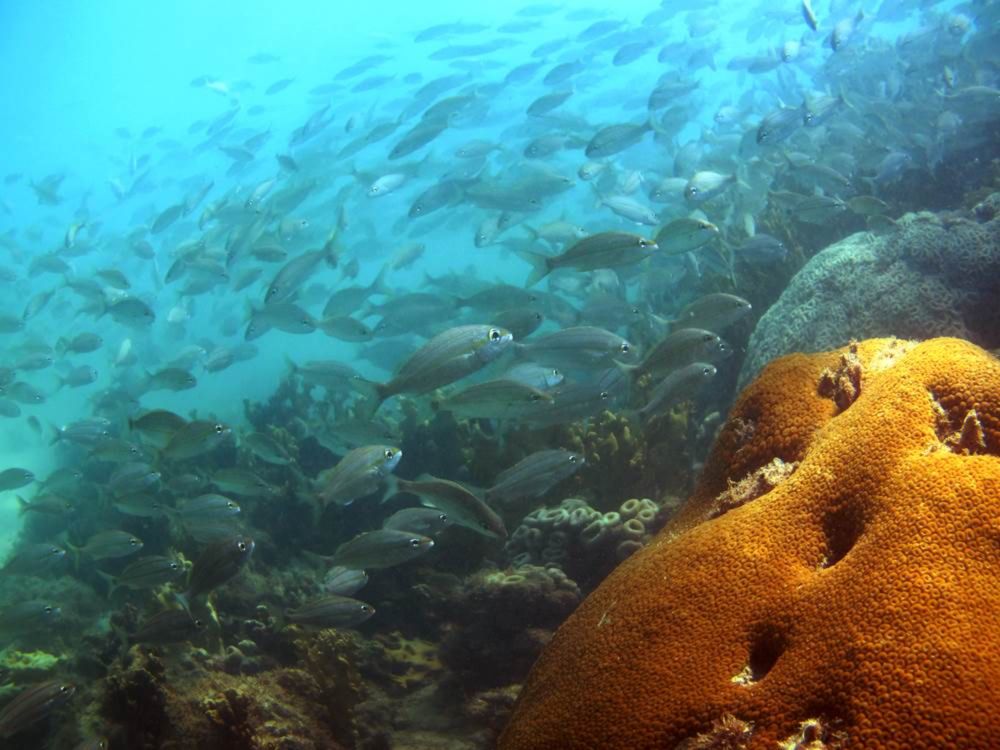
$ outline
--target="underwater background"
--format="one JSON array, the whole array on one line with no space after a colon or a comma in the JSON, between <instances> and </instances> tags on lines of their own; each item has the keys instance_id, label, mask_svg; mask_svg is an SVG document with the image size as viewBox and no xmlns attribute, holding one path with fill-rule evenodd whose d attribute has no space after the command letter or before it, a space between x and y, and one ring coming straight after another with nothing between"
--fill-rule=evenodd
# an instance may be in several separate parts
<instances>
[{"instance_id":1,"label":"underwater background","mask_svg":"<svg viewBox=\"0 0 1000 750\"><path fill-rule=\"evenodd\" d=\"M831 350L861 339L958 337L994 353L1000 346L998 3L913 1L522 3L165 3L59 1L0 7L0 51L7 116L0 119L0 645L0 747L494 748L532 666L557 629L620 563L648 545L696 488L717 437L724 451L736 396L781 355ZM714 517L748 502L720 496ZM695 747L670 734L658 747ZM988 419L981 445L994 451Z\"/></svg>"}]
</instances>

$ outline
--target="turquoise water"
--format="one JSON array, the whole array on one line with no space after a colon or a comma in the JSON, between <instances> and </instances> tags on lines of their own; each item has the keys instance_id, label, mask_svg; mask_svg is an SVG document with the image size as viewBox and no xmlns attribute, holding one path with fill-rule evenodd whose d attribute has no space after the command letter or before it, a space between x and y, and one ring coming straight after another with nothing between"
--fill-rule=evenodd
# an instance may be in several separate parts
<instances>
[{"instance_id":1,"label":"turquoise water","mask_svg":"<svg viewBox=\"0 0 1000 750\"><path fill-rule=\"evenodd\" d=\"M662 525L671 505L660 496L686 494L732 398L754 326L800 268L824 247L856 232L890 233L904 211L968 208L977 201L940 189L940 204L915 206L913 186L940 176L952 153L981 145L970 133L996 121L996 74L981 60L992 17L989 3L875 3L856 19L857 3L815 2L819 30L809 30L799 4L623 2L613 4L328 3L62 2L8 2L0 10L0 55L6 116L0 119L0 314L12 328L0 334L9 379L41 389L46 401L35 405L0 393L18 411L0 419L0 468L22 467L41 480L62 467L83 471L79 486L62 488L73 512L20 513L18 495L33 503L46 495L35 483L0 491L0 560L30 543L82 546L94 533L119 528L143 537L147 553L179 552L192 561L212 545L176 519L152 521L120 510L111 477L129 458L96 459L95 444L53 439L79 420L107 419L107 436L137 447L162 483L148 495L177 512L221 469L252 469L281 491L281 502L244 497L241 532L258 540L251 568L258 588L219 604L223 645L233 646L235 621L253 616L262 590L276 590L274 608L297 607L320 590L324 574L308 567L299 550L328 556L408 503L379 504L394 493L390 475L438 474L492 503L511 535L533 513L579 495L595 513L611 513L643 491ZM428 340L461 324L492 324L495 313L538 308L543 326L493 359L425 384L393 386L380 409L373 384L316 382L299 390L287 364L321 360L350 366L371 383L386 384ZM360 629L366 639L405 627L406 592L440 572L456 580L541 559L467 525L438 540L426 573L393 582L393 572L371 563L375 616ZM532 411L441 416L441 403L463 386L503 375L515 353L551 369L599 399L568 416L540 417ZM121 575L124 562L31 571L0 594L18 602L29 595L89 597L86 613L64 603L57 648L81 656L73 631L113 641L107 623L121 610L95 570ZM252 313L268 310L267 290L288 262L324 247L327 254L289 296L316 326L332 293L383 281L338 316L365 327L363 338L270 330L255 339L246 332ZM713 293L744 304L740 314L700 326L726 341L704 384L686 380L660 402L650 393L681 366L648 367L643 358L684 321L685 307ZM404 453L360 492L333 500L325 475L350 449L377 443L374 438L348 439L347 424L373 424L376 409ZM542 449L576 450L588 469L513 506L487 492L517 460ZM128 423L157 408L232 428L224 445L178 459ZM665 449L623 479L591 463L597 440L587 435L605 408ZM610 231L660 244L651 257L569 258L578 240ZM551 558L587 593L617 562L613 554L589 567L558 549ZM446 106L429 141L397 159L390 152L433 106ZM132 619L175 604L178 586L128 593ZM526 353L539 336L581 326L602 331L557 356L551 342ZM631 143L601 155L593 140L605 125L647 125ZM294 436L287 461L268 461L249 435ZM54 747L103 731L124 748L117 724L95 720L93 708L84 728L62 734ZM783 108L792 113L791 133L776 146L760 136L762 122ZM450 179L447 204L425 215L411 216L418 195ZM91 708L122 654L104 641L103 675L86 677ZM670 222L694 220L711 228L709 242L686 248ZM194 388L155 389L149 379L167 366L197 378ZM149 307L156 320L135 325L108 311L124 299ZM567 266L526 290L533 255ZM84 333L102 337L94 350L67 354L57 342ZM805 104L825 97L830 110L817 128L800 122ZM538 96L572 92L545 117L525 113ZM432 294L444 307L414 307L384 312L413 292ZM767 232L782 242L757 256L744 243ZM476 243L477 232L501 219L511 224L488 243ZM574 398L563 385L532 396L544 404ZM58 386L83 365L96 369L94 382ZM819 221L800 208L806 199L832 201ZM578 65L564 80L544 84L545 75L564 62ZM439 621L429 616L412 627L430 642ZM392 133L352 148L367 132L394 123ZM479 305L453 300L490 290L497 298ZM371 197L372 185L399 174L385 197ZM7 654L41 646L17 633ZM704 203L687 193L692 183L719 194ZM523 151L539 138L552 153L530 159ZM477 159L456 152L473 141L489 146ZM279 202L301 186L306 196L287 209ZM656 471L670 461L670 479L633 476ZM237 361L216 369L211 357L234 353ZM81 680L76 666L45 676ZM36 369L24 362L38 353L53 361ZM621 23L583 38L601 19ZM384 56L352 74L349 67L372 55ZM510 72L529 62L538 67L511 81ZM259 268L259 277L241 290L237 280ZM187 200L192 205L168 222L167 212ZM659 85L669 90L655 107L649 96ZM989 186L965 179L968 196ZM833 171L806 175L806 163ZM24 309L51 294L38 313ZM422 86L448 81L425 97ZM36 725L23 737L47 737Z\"/></svg>"}]
</instances>

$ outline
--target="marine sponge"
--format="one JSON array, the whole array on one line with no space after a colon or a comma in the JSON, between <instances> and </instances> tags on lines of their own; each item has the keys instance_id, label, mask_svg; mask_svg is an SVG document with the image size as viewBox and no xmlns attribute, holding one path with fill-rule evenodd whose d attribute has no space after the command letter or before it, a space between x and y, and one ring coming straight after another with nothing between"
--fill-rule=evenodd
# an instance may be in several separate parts
<instances>
[{"instance_id":1,"label":"marine sponge","mask_svg":"<svg viewBox=\"0 0 1000 750\"><path fill-rule=\"evenodd\" d=\"M937 339L914 345L875 339L855 346L860 372L859 397L843 410L819 389L823 371L836 369L846 351L785 357L771 364L739 398L716 443L696 492L652 543L619 566L561 627L532 671L499 746L503 750L594 748L671 748L736 726L746 748L837 746L868 748L997 747L996 719L1000 711L1000 362L966 341ZM725 488L776 459L799 464L793 474L766 493L711 519L711 511Z\"/></svg>"},{"instance_id":2,"label":"marine sponge","mask_svg":"<svg viewBox=\"0 0 1000 750\"><path fill-rule=\"evenodd\" d=\"M893 233L877 237L865 231L849 236L817 253L795 276L775 304L763 315L751 337L738 383L742 388L773 358L795 351L819 351L847 344L851 339L891 335L924 339L936 336L959 336L987 348L1000 347L1000 308L995 304L1000 292L1000 218L990 209L979 206L967 215L920 213L901 216ZM983 207L995 204L996 199L984 201Z\"/></svg>"}]
</instances>

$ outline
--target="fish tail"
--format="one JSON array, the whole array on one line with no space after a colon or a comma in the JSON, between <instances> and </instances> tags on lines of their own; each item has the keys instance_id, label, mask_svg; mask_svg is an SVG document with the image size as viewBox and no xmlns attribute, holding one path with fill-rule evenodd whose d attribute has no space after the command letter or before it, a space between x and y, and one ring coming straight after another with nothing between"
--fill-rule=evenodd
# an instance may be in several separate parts
<instances>
[{"instance_id":1,"label":"fish tail","mask_svg":"<svg viewBox=\"0 0 1000 750\"><path fill-rule=\"evenodd\" d=\"M109 588L107 594L107 598L110 600L113 596L114 592L120 587L116 579L113 575L99 569L95 568L97 574L107 583Z\"/></svg>"},{"instance_id":2,"label":"fish tail","mask_svg":"<svg viewBox=\"0 0 1000 750\"><path fill-rule=\"evenodd\" d=\"M383 264L371 285L370 288L372 294L379 294L388 296L392 293L385 281L387 273L387 268ZM370 303L366 302L367 306Z\"/></svg>"},{"instance_id":3,"label":"fish tail","mask_svg":"<svg viewBox=\"0 0 1000 750\"><path fill-rule=\"evenodd\" d=\"M193 617L187 592L174 592L174 597L177 602L189 615Z\"/></svg>"},{"instance_id":4,"label":"fish tail","mask_svg":"<svg viewBox=\"0 0 1000 750\"><path fill-rule=\"evenodd\" d=\"M18 503L18 516L21 517L26 513L30 511L31 505L21 496L17 494L16 499Z\"/></svg>"},{"instance_id":5,"label":"fish tail","mask_svg":"<svg viewBox=\"0 0 1000 750\"><path fill-rule=\"evenodd\" d=\"M548 275L552 270L549 257L541 254L524 250L514 251L523 260L531 265L532 269L525 282L525 287L530 287L536 284Z\"/></svg>"}]
</instances>

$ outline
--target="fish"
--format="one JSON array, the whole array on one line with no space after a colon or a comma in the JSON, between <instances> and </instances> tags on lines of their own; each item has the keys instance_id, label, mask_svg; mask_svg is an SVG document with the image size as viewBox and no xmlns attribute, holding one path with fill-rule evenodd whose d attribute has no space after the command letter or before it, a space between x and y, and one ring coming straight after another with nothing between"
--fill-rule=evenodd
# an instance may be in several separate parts
<instances>
[{"instance_id":1,"label":"fish","mask_svg":"<svg viewBox=\"0 0 1000 750\"><path fill-rule=\"evenodd\" d=\"M525 282L524 287L532 287L554 270L561 268L570 268L582 271L590 271L602 268L615 268L636 263L658 248L657 242L636 234L612 231L590 235L580 240L559 255L552 257L531 252L523 252L518 254L532 266L532 270Z\"/></svg>"},{"instance_id":2,"label":"fish","mask_svg":"<svg viewBox=\"0 0 1000 750\"><path fill-rule=\"evenodd\" d=\"M108 530L91 535L81 547L66 546L79 557L84 556L94 560L114 559L131 555L140 551L144 545L141 539L128 532L117 530Z\"/></svg>"},{"instance_id":3,"label":"fish","mask_svg":"<svg viewBox=\"0 0 1000 750\"><path fill-rule=\"evenodd\" d=\"M501 539L507 539L507 531L502 520L482 499L462 485L456 482L424 474L414 481L396 478L394 482L398 491L412 494L418 497L424 505L436 508L446 514L449 522L486 536Z\"/></svg>"},{"instance_id":4,"label":"fish","mask_svg":"<svg viewBox=\"0 0 1000 750\"><path fill-rule=\"evenodd\" d=\"M726 293L713 293L700 297L683 307L677 314L672 322L673 328L688 328L709 330L715 332L726 328L744 317L752 311L752 306L748 301L738 296Z\"/></svg>"},{"instance_id":5,"label":"fish","mask_svg":"<svg viewBox=\"0 0 1000 750\"><path fill-rule=\"evenodd\" d=\"M62 562L67 553L64 548L48 543L21 545L17 552L8 559L0 571L4 574L38 575L52 569Z\"/></svg>"},{"instance_id":6,"label":"fish","mask_svg":"<svg viewBox=\"0 0 1000 750\"><path fill-rule=\"evenodd\" d=\"M353 569L386 569L412 560L428 552L435 544L431 538L410 532L384 529L373 531L363 532L338 547L333 556L333 564Z\"/></svg>"},{"instance_id":7,"label":"fish","mask_svg":"<svg viewBox=\"0 0 1000 750\"><path fill-rule=\"evenodd\" d=\"M167 511L184 525L200 525L223 519L230 519L241 512L240 505L226 496L210 493L186 500L178 509Z\"/></svg>"},{"instance_id":8,"label":"fish","mask_svg":"<svg viewBox=\"0 0 1000 750\"><path fill-rule=\"evenodd\" d=\"M265 294L265 306L271 306L286 302L290 302L294 299L303 283L311 277L324 262L331 266L336 266L335 256L329 246L319 250L302 253L286 263L276 274L269 285Z\"/></svg>"},{"instance_id":9,"label":"fish","mask_svg":"<svg viewBox=\"0 0 1000 750\"><path fill-rule=\"evenodd\" d=\"M6 605L0 614L0 633L6 636L18 635L45 629L58 621L61 614L61 608L46 600L35 599Z\"/></svg>"},{"instance_id":10,"label":"fish","mask_svg":"<svg viewBox=\"0 0 1000 750\"><path fill-rule=\"evenodd\" d=\"M450 328L433 338L405 359L390 382L374 385L379 404L389 397L403 393L424 393L456 381L481 369L495 360L506 350L514 338L509 331L490 325L467 325Z\"/></svg>"},{"instance_id":11,"label":"fish","mask_svg":"<svg viewBox=\"0 0 1000 750\"><path fill-rule=\"evenodd\" d=\"M669 223L659 230L655 239L656 245L667 255L678 255L691 252L713 241L720 234L717 225L705 220L691 217L682 217Z\"/></svg>"},{"instance_id":12,"label":"fish","mask_svg":"<svg viewBox=\"0 0 1000 750\"><path fill-rule=\"evenodd\" d=\"M817 18L811 4L811 0L801 0L801 13L808 27L813 31L818 31L818 23Z\"/></svg>"},{"instance_id":13,"label":"fish","mask_svg":"<svg viewBox=\"0 0 1000 750\"><path fill-rule=\"evenodd\" d=\"M764 145L777 144L791 136L802 124L802 112L799 108L791 107L782 107L767 114L760 123L756 132L756 143Z\"/></svg>"},{"instance_id":14,"label":"fish","mask_svg":"<svg viewBox=\"0 0 1000 750\"><path fill-rule=\"evenodd\" d=\"M160 473L154 470L148 463L137 461L119 463L112 471L107 481L107 488L115 495L119 496L139 493L151 490L158 484L161 477Z\"/></svg>"},{"instance_id":15,"label":"fish","mask_svg":"<svg viewBox=\"0 0 1000 750\"><path fill-rule=\"evenodd\" d=\"M76 690L74 683L57 680L49 680L29 685L24 688L0 710L0 737L8 739L43 720L60 707L70 701Z\"/></svg>"},{"instance_id":16,"label":"fish","mask_svg":"<svg viewBox=\"0 0 1000 750\"><path fill-rule=\"evenodd\" d=\"M272 436L259 432L253 432L241 437L240 444L251 451L253 455L270 464L283 466L291 464L294 460L281 445Z\"/></svg>"},{"instance_id":17,"label":"fish","mask_svg":"<svg viewBox=\"0 0 1000 750\"><path fill-rule=\"evenodd\" d=\"M175 432L166 443L161 452L161 456L174 460L189 459L208 453L227 439L231 434L231 429L223 423L206 420L194 420L189 422Z\"/></svg>"},{"instance_id":18,"label":"fish","mask_svg":"<svg viewBox=\"0 0 1000 750\"><path fill-rule=\"evenodd\" d=\"M357 499L374 493L379 489L395 469L402 457L402 451L396 447L381 445L370 445L357 448L349 452L332 468L321 473L318 478L319 491L318 496L323 509L329 504L346 505Z\"/></svg>"},{"instance_id":19,"label":"fish","mask_svg":"<svg viewBox=\"0 0 1000 750\"><path fill-rule=\"evenodd\" d=\"M405 531L433 538L452 524L447 514L441 510L434 507L417 507L413 508L405 508L395 512L383 522L382 528L385 529Z\"/></svg>"},{"instance_id":20,"label":"fish","mask_svg":"<svg viewBox=\"0 0 1000 750\"><path fill-rule=\"evenodd\" d=\"M690 203L698 204L708 201L721 194L731 185L737 183L738 179L736 174L726 176L712 171L698 171L690 178L684 190L684 197Z\"/></svg>"},{"instance_id":21,"label":"fish","mask_svg":"<svg viewBox=\"0 0 1000 750\"><path fill-rule=\"evenodd\" d=\"M185 608L169 608L160 611L144 620L135 632L128 635L128 643L155 644L167 644L188 641L195 637L204 629L205 625L203 621L192 616Z\"/></svg>"},{"instance_id":22,"label":"fish","mask_svg":"<svg viewBox=\"0 0 1000 750\"><path fill-rule=\"evenodd\" d=\"M49 493L36 495L30 502L17 495L18 509L18 515L21 516L29 512L40 513L57 517L64 516L75 511L72 503L64 497Z\"/></svg>"},{"instance_id":23,"label":"fish","mask_svg":"<svg viewBox=\"0 0 1000 750\"><path fill-rule=\"evenodd\" d=\"M289 622L302 626L321 628L332 628L353 627L366 621L375 614L375 608L364 602L341 595L328 594L304 603L298 608L285 610L285 619Z\"/></svg>"},{"instance_id":24,"label":"fish","mask_svg":"<svg viewBox=\"0 0 1000 750\"><path fill-rule=\"evenodd\" d=\"M637 354L635 347L631 342L612 332L593 326L574 326L556 331L517 346L516 351L519 356L527 358L537 363L565 369L580 368L592 369L612 366L614 361L630 362L636 360Z\"/></svg>"},{"instance_id":25,"label":"fish","mask_svg":"<svg viewBox=\"0 0 1000 750\"><path fill-rule=\"evenodd\" d=\"M732 348L716 334L708 330L696 328L681 328L670 333L649 351L637 368L637 373L661 376L671 371L695 362L710 363L723 360L732 354Z\"/></svg>"},{"instance_id":26,"label":"fish","mask_svg":"<svg viewBox=\"0 0 1000 750\"><path fill-rule=\"evenodd\" d=\"M369 575L363 570L356 570L339 566L333 566L327 572L323 582L322 587L326 593L344 596L352 596L367 584Z\"/></svg>"},{"instance_id":27,"label":"fish","mask_svg":"<svg viewBox=\"0 0 1000 750\"><path fill-rule=\"evenodd\" d=\"M732 251L736 257L752 264L767 265L783 262L787 258L788 250L781 241L768 234L761 233L749 238Z\"/></svg>"},{"instance_id":28,"label":"fish","mask_svg":"<svg viewBox=\"0 0 1000 750\"><path fill-rule=\"evenodd\" d=\"M716 375L717 370L713 365L702 362L694 362L671 372L654 386L645 405L639 410L639 414L647 420L678 402L692 398L699 392L702 387Z\"/></svg>"},{"instance_id":29,"label":"fish","mask_svg":"<svg viewBox=\"0 0 1000 750\"><path fill-rule=\"evenodd\" d=\"M530 413L539 403L552 400L551 396L540 390L516 380L497 379L475 384L456 392L447 394L440 399L432 402L432 408L466 418L505 419L516 419L524 413Z\"/></svg>"},{"instance_id":30,"label":"fish","mask_svg":"<svg viewBox=\"0 0 1000 750\"><path fill-rule=\"evenodd\" d=\"M5 491L23 488L35 481L35 477L34 473L27 469L17 467L13 467L0 471L0 491Z\"/></svg>"},{"instance_id":31,"label":"fish","mask_svg":"<svg viewBox=\"0 0 1000 750\"><path fill-rule=\"evenodd\" d=\"M185 571L184 567L180 561L172 557L157 555L148 555L137 559L128 565L115 577L100 570L96 571L109 585L108 597L111 598L116 590L122 587L137 590L157 587L176 580L183 575Z\"/></svg>"},{"instance_id":32,"label":"fish","mask_svg":"<svg viewBox=\"0 0 1000 750\"><path fill-rule=\"evenodd\" d=\"M261 498L274 496L279 492L276 488L250 470L240 467L220 468L211 475L211 483L221 491L249 497Z\"/></svg>"},{"instance_id":33,"label":"fish","mask_svg":"<svg viewBox=\"0 0 1000 750\"><path fill-rule=\"evenodd\" d=\"M582 468L586 463L583 455L562 449L546 449L531 454L497 475L493 484L484 494L485 501L507 508L517 500L539 498L560 482L570 477Z\"/></svg>"},{"instance_id":34,"label":"fish","mask_svg":"<svg viewBox=\"0 0 1000 750\"><path fill-rule=\"evenodd\" d=\"M585 155L591 159L608 157L618 153L638 143L646 133L652 130L652 126L648 122L640 125L626 123L607 126L598 130L588 143L585 149Z\"/></svg>"},{"instance_id":35,"label":"fish","mask_svg":"<svg viewBox=\"0 0 1000 750\"><path fill-rule=\"evenodd\" d=\"M521 362L510 367L502 375L503 379L519 382L536 389L544 391L557 386L564 381L565 376L559 369L542 365L532 362Z\"/></svg>"},{"instance_id":36,"label":"fish","mask_svg":"<svg viewBox=\"0 0 1000 750\"><path fill-rule=\"evenodd\" d=\"M182 594L178 594L178 599L184 606L197 597L207 594L236 576L250 560L255 547L254 539L246 536L236 536L208 545L195 561L187 588Z\"/></svg>"},{"instance_id":37,"label":"fish","mask_svg":"<svg viewBox=\"0 0 1000 750\"><path fill-rule=\"evenodd\" d=\"M147 373L147 377L144 383L144 390L148 392L159 390L184 391L194 388L197 384L197 379L193 374L181 368L175 367L168 367L153 373Z\"/></svg>"}]
</instances>

